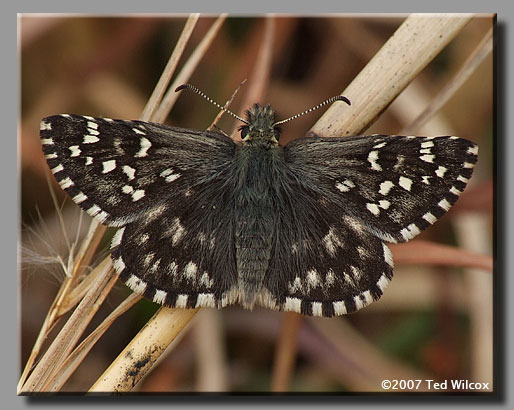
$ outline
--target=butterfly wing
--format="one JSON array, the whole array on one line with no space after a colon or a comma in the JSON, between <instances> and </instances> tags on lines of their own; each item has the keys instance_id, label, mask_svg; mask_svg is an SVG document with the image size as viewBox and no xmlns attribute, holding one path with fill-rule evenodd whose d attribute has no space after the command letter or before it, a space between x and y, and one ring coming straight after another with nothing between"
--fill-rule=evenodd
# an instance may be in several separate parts
<instances>
[{"instance_id":1,"label":"butterfly wing","mask_svg":"<svg viewBox=\"0 0 514 410\"><path fill-rule=\"evenodd\" d=\"M113 120L71 115L57 115L43 119L41 126L41 139L45 155L52 171L61 186L79 206L102 223L112 226L122 226L114 235L111 248L114 266L122 279L136 292L164 305L185 307L206 306L221 306L227 290L234 286L236 279L231 213L230 168L236 146L231 139L218 133L194 131L138 121ZM220 189L212 190L213 183Z\"/></svg>"},{"instance_id":2,"label":"butterfly wing","mask_svg":"<svg viewBox=\"0 0 514 410\"><path fill-rule=\"evenodd\" d=\"M357 219L347 214L344 209L326 201L315 192L303 189L302 196L296 196L292 202L280 201L283 205L277 212L279 216L270 264L263 286L265 290L260 301L264 306L285 311L294 311L307 315L330 317L356 311L379 299L393 275L393 263L391 253L386 244L371 232Z\"/></svg>"},{"instance_id":3,"label":"butterfly wing","mask_svg":"<svg viewBox=\"0 0 514 410\"><path fill-rule=\"evenodd\" d=\"M211 132L203 132L138 121L113 120L65 114L44 118L41 124L41 140L46 159L54 175L61 186L79 206L100 222L109 226L122 226L141 217L159 201L183 200L181 196L191 185L191 181L208 182L221 174L233 158L235 147L234 142L222 134Z\"/></svg>"},{"instance_id":4,"label":"butterfly wing","mask_svg":"<svg viewBox=\"0 0 514 410\"><path fill-rule=\"evenodd\" d=\"M360 221L372 233L389 242L404 242L414 237L446 213L456 201L470 178L477 159L478 147L468 140L454 137L410 137L379 135L345 138L306 138L293 141L284 148L284 156L291 169L308 189L345 210L347 214Z\"/></svg>"}]
</instances>

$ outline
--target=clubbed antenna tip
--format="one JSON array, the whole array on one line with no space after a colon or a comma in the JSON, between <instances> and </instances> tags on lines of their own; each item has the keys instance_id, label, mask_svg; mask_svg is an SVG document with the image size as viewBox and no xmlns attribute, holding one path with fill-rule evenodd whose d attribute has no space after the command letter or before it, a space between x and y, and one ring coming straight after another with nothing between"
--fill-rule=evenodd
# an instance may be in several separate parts
<instances>
[{"instance_id":1,"label":"clubbed antenna tip","mask_svg":"<svg viewBox=\"0 0 514 410\"><path fill-rule=\"evenodd\" d=\"M316 106L302 112L284 120L279 121L274 124L275 126L278 125L288 122L313 111L328 104L332 103L336 101L342 101L348 104L348 105L352 105L351 104L350 100L346 97L340 95L329 98Z\"/></svg>"}]
</instances>

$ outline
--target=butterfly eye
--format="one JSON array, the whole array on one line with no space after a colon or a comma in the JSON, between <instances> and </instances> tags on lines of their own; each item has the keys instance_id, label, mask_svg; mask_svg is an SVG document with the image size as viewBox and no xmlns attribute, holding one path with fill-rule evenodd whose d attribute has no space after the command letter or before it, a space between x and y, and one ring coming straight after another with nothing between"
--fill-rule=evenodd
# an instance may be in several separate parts
<instances>
[{"instance_id":1,"label":"butterfly eye","mask_svg":"<svg viewBox=\"0 0 514 410\"><path fill-rule=\"evenodd\" d=\"M245 139L248 134L249 130L249 127L245 125L246 126L241 126L240 128L241 134L241 138L244 139Z\"/></svg>"}]
</instances>

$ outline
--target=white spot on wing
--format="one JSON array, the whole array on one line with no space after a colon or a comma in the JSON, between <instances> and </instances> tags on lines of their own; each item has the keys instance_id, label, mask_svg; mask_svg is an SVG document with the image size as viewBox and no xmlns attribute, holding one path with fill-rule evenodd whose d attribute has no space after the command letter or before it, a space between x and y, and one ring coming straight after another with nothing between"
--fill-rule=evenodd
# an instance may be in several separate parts
<instances>
[{"instance_id":1,"label":"white spot on wing","mask_svg":"<svg viewBox=\"0 0 514 410\"><path fill-rule=\"evenodd\" d=\"M97 136L93 135L84 135L83 142L84 144L88 144L95 143L99 141L99 139Z\"/></svg>"},{"instance_id":2,"label":"white spot on wing","mask_svg":"<svg viewBox=\"0 0 514 410\"><path fill-rule=\"evenodd\" d=\"M87 211L90 215L94 217L95 216L100 212L101 212L101 209L96 205L92 205Z\"/></svg>"},{"instance_id":3,"label":"white spot on wing","mask_svg":"<svg viewBox=\"0 0 514 410\"><path fill-rule=\"evenodd\" d=\"M430 163L433 163L435 156L431 154L426 154L419 157L422 161Z\"/></svg>"},{"instance_id":4,"label":"white spot on wing","mask_svg":"<svg viewBox=\"0 0 514 410\"><path fill-rule=\"evenodd\" d=\"M352 265L350 268L351 269L354 280L358 281L361 277L362 276L362 272L356 267Z\"/></svg>"},{"instance_id":5,"label":"white spot on wing","mask_svg":"<svg viewBox=\"0 0 514 410\"><path fill-rule=\"evenodd\" d=\"M58 155L54 152L55 153L46 154L45 157L47 159L54 159L58 157Z\"/></svg>"},{"instance_id":6,"label":"white spot on wing","mask_svg":"<svg viewBox=\"0 0 514 410\"><path fill-rule=\"evenodd\" d=\"M342 242L338 236L331 227L329 231L329 232L323 239L323 243L326 249L330 256L335 257L338 246L340 248L344 247Z\"/></svg>"},{"instance_id":7,"label":"white spot on wing","mask_svg":"<svg viewBox=\"0 0 514 410\"><path fill-rule=\"evenodd\" d=\"M153 301L160 304L164 304L167 294L168 293L162 290L158 289L157 289L153 297Z\"/></svg>"},{"instance_id":8,"label":"white spot on wing","mask_svg":"<svg viewBox=\"0 0 514 410\"><path fill-rule=\"evenodd\" d=\"M383 254L384 260L389 266L394 267L394 264L392 254L388 246L384 243L382 243L383 249Z\"/></svg>"},{"instance_id":9,"label":"white spot on wing","mask_svg":"<svg viewBox=\"0 0 514 410\"><path fill-rule=\"evenodd\" d=\"M125 265L121 257L119 257L113 261L113 265L117 273L121 273L125 268Z\"/></svg>"},{"instance_id":10,"label":"white spot on wing","mask_svg":"<svg viewBox=\"0 0 514 410\"><path fill-rule=\"evenodd\" d=\"M147 285L147 283L143 281L134 275L131 275L127 281L126 280L126 285L132 289L135 292L139 294L143 294L146 289Z\"/></svg>"},{"instance_id":11,"label":"white spot on wing","mask_svg":"<svg viewBox=\"0 0 514 410\"><path fill-rule=\"evenodd\" d=\"M175 218L173 222L172 228L170 230L171 233L173 233L172 240L172 245L176 245L182 238L185 233L185 229L181 223L180 222L179 218Z\"/></svg>"},{"instance_id":12,"label":"white spot on wing","mask_svg":"<svg viewBox=\"0 0 514 410\"><path fill-rule=\"evenodd\" d=\"M298 298L286 297L286 300L284 304L284 310L287 311L301 312L301 300Z\"/></svg>"},{"instance_id":13,"label":"white spot on wing","mask_svg":"<svg viewBox=\"0 0 514 410\"><path fill-rule=\"evenodd\" d=\"M416 224L412 223L413 224L408 225L408 227L401 230L400 233L406 241L410 240L421 232L419 228L418 228Z\"/></svg>"},{"instance_id":14,"label":"white spot on wing","mask_svg":"<svg viewBox=\"0 0 514 410\"><path fill-rule=\"evenodd\" d=\"M81 151L78 145L73 145L75 146L70 146L69 149L71 153L70 157L76 157L80 156L81 152Z\"/></svg>"},{"instance_id":15,"label":"white spot on wing","mask_svg":"<svg viewBox=\"0 0 514 410\"><path fill-rule=\"evenodd\" d=\"M62 171L64 169L62 165L60 163L59 165L51 169L52 173L55 174Z\"/></svg>"},{"instance_id":16,"label":"white spot on wing","mask_svg":"<svg viewBox=\"0 0 514 410\"><path fill-rule=\"evenodd\" d=\"M294 283L289 283L288 287L291 294L295 293L299 291L303 291L303 286L300 277L296 277L293 282Z\"/></svg>"},{"instance_id":17,"label":"white spot on wing","mask_svg":"<svg viewBox=\"0 0 514 410\"><path fill-rule=\"evenodd\" d=\"M87 156L86 159L85 165L91 165L93 162L93 158L89 156Z\"/></svg>"},{"instance_id":18,"label":"white spot on wing","mask_svg":"<svg viewBox=\"0 0 514 410\"><path fill-rule=\"evenodd\" d=\"M40 130L51 130L51 128L52 130L51 123L47 123L43 121L41 121L40 126Z\"/></svg>"},{"instance_id":19,"label":"white spot on wing","mask_svg":"<svg viewBox=\"0 0 514 410\"><path fill-rule=\"evenodd\" d=\"M478 155L478 146L476 145L472 147L470 147L468 148L467 153L474 155Z\"/></svg>"},{"instance_id":20,"label":"white spot on wing","mask_svg":"<svg viewBox=\"0 0 514 410\"><path fill-rule=\"evenodd\" d=\"M114 235L113 236L111 243L111 249L112 249L118 246L121 242L125 228L125 227L118 229Z\"/></svg>"},{"instance_id":21,"label":"white spot on wing","mask_svg":"<svg viewBox=\"0 0 514 410\"><path fill-rule=\"evenodd\" d=\"M92 121L88 121L87 123L87 127L95 130L98 128L98 124L97 123ZM94 118L90 117L88 117L92 119ZM84 118L86 118L85 116Z\"/></svg>"},{"instance_id":22,"label":"white spot on wing","mask_svg":"<svg viewBox=\"0 0 514 410\"><path fill-rule=\"evenodd\" d=\"M169 168L160 173L160 176L165 178L165 181L168 182L172 182L179 178L182 175L178 173L174 173L173 169Z\"/></svg>"},{"instance_id":23,"label":"white spot on wing","mask_svg":"<svg viewBox=\"0 0 514 410\"><path fill-rule=\"evenodd\" d=\"M187 304L188 296L189 295L181 294L177 296L177 301L176 299L175 307L180 308L186 308Z\"/></svg>"},{"instance_id":24,"label":"white spot on wing","mask_svg":"<svg viewBox=\"0 0 514 410\"><path fill-rule=\"evenodd\" d=\"M140 149L135 155L135 157L145 157L148 155L147 152L151 146L152 145L150 141L146 138L145 137L141 137L140 142Z\"/></svg>"},{"instance_id":25,"label":"white spot on wing","mask_svg":"<svg viewBox=\"0 0 514 410\"><path fill-rule=\"evenodd\" d=\"M380 171L382 170L381 166L377 163L378 157L378 151L370 151L367 159L369 163L370 161L371 169L373 170Z\"/></svg>"},{"instance_id":26,"label":"white spot on wing","mask_svg":"<svg viewBox=\"0 0 514 410\"><path fill-rule=\"evenodd\" d=\"M451 205L446 199L442 199L438 204L439 207L446 211L448 211L451 206Z\"/></svg>"},{"instance_id":27,"label":"white spot on wing","mask_svg":"<svg viewBox=\"0 0 514 410\"><path fill-rule=\"evenodd\" d=\"M146 135L145 132L142 131L137 128L133 127L135 128L132 128L133 131L138 134L142 135Z\"/></svg>"},{"instance_id":28,"label":"white spot on wing","mask_svg":"<svg viewBox=\"0 0 514 410\"><path fill-rule=\"evenodd\" d=\"M74 185L73 181L68 177L66 177L66 178L60 181L59 180L60 187L61 185L62 189L66 189Z\"/></svg>"},{"instance_id":29,"label":"white spot on wing","mask_svg":"<svg viewBox=\"0 0 514 410\"><path fill-rule=\"evenodd\" d=\"M380 278L377 283L377 285L383 293L385 289L388 285L390 281L384 273Z\"/></svg>"},{"instance_id":30,"label":"white spot on wing","mask_svg":"<svg viewBox=\"0 0 514 410\"><path fill-rule=\"evenodd\" d=\"M434 146L434 145L433 141L428 141L421 143L421 147L424 148L429 148Z\"/></svg>"},{"instance_id":31,"label":"white spot on wing","mask_svg":"<svg viewBox=\"0 0 514 410\"><path fill-rule=\"evenodd\" d=\"M382 195L388 195L391 189L394 187L394 183L391 181L385 181L380 184L380 186L379 193Z\"/></svg>"},{"instance_id":32,"label":"white spot on wing","mask_svg":"<svg viewBox=\"0 0 514 410\"><path fill-rule=\"evenodd\" d=\"M366 207L372 214L373 214L377 216L380 214L380 210L378 206L376 204L368 203L367 202Z\"/></svg>"},{"instance_id":33,"label":"white spot on wing","mask_svg":"<svg viewBox=\"0 0 514 410\"><path fill-rule=\"evenodd\" d=\"M197 265L193 262L191 261L185 266L184 271L184 275L190 280L192 280L196 278L197 269L198 269Z\"/></svg>"},{"instance_id":34,"label":"white spot on wing","mask_svg":"<svg viewBox=\"0 0 514 410\"><path fill-rule=\"evenodd\" d=\"M431 224L434 224L437 220L437 219L432 213L428 212L421 217L425 220Z\"/></svg>"},{"instance_id":35,"label":"white spot on wing","mask_svg":"<svg viewBox=\"0 0 514 410\"><path fill-rule=\"evenodd\" d=\"M135 190L132 195L132 201L135 202L139 200L145 196L145 191L143 190Z\"/></svg>"},{"instance_id":36,"label":"white spot on wing","mask_svg":"<svg viewBox=\"0 0 514 410\"><path fill-rule=\"evenodd\" d=\"M54 143L53 139L51 138L41 138L41 144L44 145L53 145Z\"/></svg>"},{"instance_id":37,"label":"white spot on wing","mask_svg":"<svg viewBox=\"0 0 514 410\"><path fill-rule=\"evenodd\" d=\"M464 177L461 175L460 174L457 178L457 180L464 183L468 183L469 181L469 179Z\"/></svg>"},{"instance_id":38,"label":"white spot on wing","mask_svg":"<svg viewBox=\"0 0 514 410\"><path fill-rule=\"evenodd\" d=\"M87 197L84 193L80 192L72 198L75 203L79 204L83 202L87 199Z\"/></svg>"},{"instance_id":39,"label":"white spot on wing","mask_svg":"<svg viewBox=\"0 0 514 410\"><path fill-rule=\"evenodd\" d=\"M454 186L452 186L450 190L451 193L458 196L458 194L459 196L462 192L459 190Z\"/></svg>"},{"instance_id":40,"label":"white spot on wing","mask_svg":"<svg viewBox=\"0 0 514 410\"><path fill-rule=\"evenodd\" d=\"M132 186L128 185L124 185L122 188L122 192L126 194L130 194L134 192L134 188Z\"/></svg>"},{"instance_id":41,"label":"white spot on wing","mask_svg":"<svg viewBox=\"0 0 514 410\"><path fill-rule=\"evenodd\" d=\"M102 173L108 173L116 169L116 161L114 160L107 160L109 161L104 161L102 164L103 168Z\"/></svg>"},{"instance_id":42,"label":"white spot on wing","mask_svg":"<svg viewBox=\"0 0 514 410\"><path fill-rule=\"evenodd\" d=\"M342 315L347 313L347 310L344 301L336 301L338 302L333 302L334 311L335 315Z\"/></svg>"},{"instance_id":43,"label":"white spot on wing","mask_svg":"<svg viewBox=\"0 0 514 410\"><path fill-rule=\"evenodd\" d=\"M196 308L197 307L216 307L214 294L210 293L200 293L197 298Z\"/></svg>"},{"instance_id":44,"label":"white spot on wing","mask_svg":"<svg viewBox=\"0 0 514 410\"><path fill-rule=\"evenodd\" d=\"M473 168L474 166L474 164L473 163L465 162L464 161L463 167L466 168Z\"/></svg>"},{"instance_id":45,"label":"white spot on wing","mask_svg":"<svg viewBox=\"0 0 514 410\"><path fill-rule=\"evenodd\" d=\"M400 176L399 179L399 185L404 189L410 192L412 184L412 180L411 179L406 177Z\"/></svg>"},{"instance_id":46,"label":"white spot on wing","mask_svg":"<svg viewBox=\"0 0 514 410\"><path fill-rule=\"evenodd\" d=\"M315 288L319 286L320 284L319 276L317 271L313 269L313 270L308 271L307 274L306 280L309 288Z\"/></svg>"},{"instance_id":47,"label":"white spot on wing","mask_svg":"<svg viewBox=\"0 0 514 410\"><path fill-rule=\"evenodd\" d=\"M127 176L129 180L129 181L134 179L135 177L135 169L127 165L124 165L122 169L123 171Z\"/></svg>"},{"instance_id":48,"label":"white spot on wing","mask_svg":"<svg viewBox=\"0 0 514 410\"><path fill-rule=\"evenodd\" d=\"M312 315L315 316L323 316L322 311L322 303L320 302L312 302Z\"/></svg>"},{"instance_id":49,"label":"white spot on wing","mask_svg":"<svg viewBox=\"0 0 514 410\"><path fill-rule=\"evenodd\" d=\"M443 178L443 177L447 170L447 168L443 166L439 166L437 170L435 172L438 177Z\"/></svg>"}]
</instances>

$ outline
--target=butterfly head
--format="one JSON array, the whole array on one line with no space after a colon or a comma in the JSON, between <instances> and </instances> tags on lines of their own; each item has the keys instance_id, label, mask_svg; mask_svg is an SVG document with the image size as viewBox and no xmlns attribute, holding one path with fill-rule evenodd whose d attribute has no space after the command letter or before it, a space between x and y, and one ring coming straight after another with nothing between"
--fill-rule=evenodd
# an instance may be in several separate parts
<instances>
[{"instance_id":1,"label":"butterfly head","mask_svg":"<svg viewBox=\"0 0 514 410\"><path fill-rule=\"evenodd\" d=\"M264 140L277 144L280 134L280 129L275 122L275 113L269 104L265 106L255 105L246 111L246 119L245 124L240 126L239 130L241 131L241 137L243 141L258 140Z\"/></svg>"}]
</instances>

